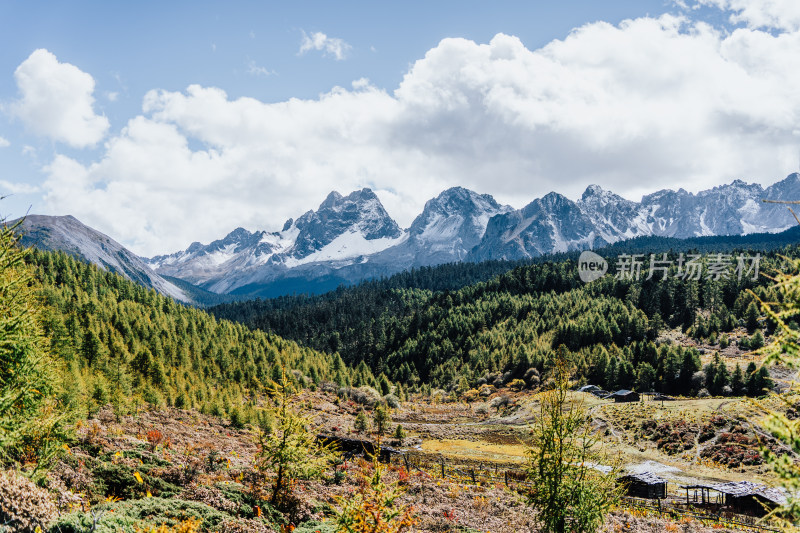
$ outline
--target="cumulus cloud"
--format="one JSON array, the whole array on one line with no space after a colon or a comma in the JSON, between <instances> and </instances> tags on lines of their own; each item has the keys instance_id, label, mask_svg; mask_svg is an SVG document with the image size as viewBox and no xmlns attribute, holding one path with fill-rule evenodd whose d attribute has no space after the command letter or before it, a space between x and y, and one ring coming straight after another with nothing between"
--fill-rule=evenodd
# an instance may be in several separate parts
<instances>
[{"instance_id":1,"label":"cumulus cloud","mask_svg":"<svg viewBox=\"0 0 800 533\"><path fill-rule=\"evenodd\" d=\"M321 32L315 32L309 35L303 30L303 37L300 48L298 53L301 55L313 50L320 51L325 55L331 55L337 60L341 60L345 59L346 55L351 48L351 46L343 40L339 38L328 37L327 35Z\"/></svg>"},{"instance_id":2,"label":"cumulus cloud","mask_svg":"<svg viewBox=\"0 0 800 533\"><path fill-rule=\"evenodd\" d=\"M10 147L10 142L6 139L2 137L0 137L0 148Z\"/></svg>"},{"instance_id":3,"label":"cumulus cloud","mask_svg":"<svg viewBox=\"0 0 800 533\"><path fill-rule=\"evenodd\" d=\"M10 105L11 113L22 121L29 130L36 134L48 137L76 148L83 148L96 145L105 135L110 125L106 117L97 114L93 111L95 82L91 75L68 63L60 63L54 54L44 49L37 49L16 70L14 75L21 97Z\"/></svg>"},{"instance_id":4,"label":"cumulus cloud","mask_svg":"<svg viewBox=\"0 0 800 533\"><path fill-rule=\"evenodd\" d=\"M797 31L800 27L800 3L795 0L697 0L699 5L713 6L723 10L732 12L729 18L732 23L737 24L742 23L752 28L770 28L791 31Z\"/></svg>"},{"instance_id":5,"label":"cumulus cloud","mask_svg":"<svg viewBox=\"0 0 800 533\"><path fill-rule=\"evenodd\" d=\"M800 103L794 90L800 83L800 31L771 32L745 27L729 32L684 17L665 15L625 21L618 25L597 22L577 28L566 37L531 51L516 37L500 34L483 44L464 39L445 39L412 65L397 88L388 92L361 79L348 88L337 87L315 99L265 103L252 98L231 99L222 89L192 85L182 92L155 90L145 95L142 115L131 119L119 135L108 140L103 158L87 166L61 155L47 168L46 199L52 211L69 212L147 255L184 249L192 240L211 241L237 226L277 231L284 220L316 207L331 189L346 193L359 187L372 187L401 225L407 226L428 200L449 186L462 185L520 207L553 189L575 199L589 183L596 183L634 199L660 188L683 188L696 191L738 178L771 183L798 168Z\"/></svg>"}]
</instances>

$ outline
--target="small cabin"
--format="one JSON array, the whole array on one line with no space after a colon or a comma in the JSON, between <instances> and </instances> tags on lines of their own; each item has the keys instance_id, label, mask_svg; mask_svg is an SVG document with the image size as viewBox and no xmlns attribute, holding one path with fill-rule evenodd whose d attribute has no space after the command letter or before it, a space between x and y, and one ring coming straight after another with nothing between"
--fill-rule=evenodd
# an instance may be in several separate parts
<instances>
[{"instance_id":1,"label":"small cabin","mask_svg":"<svg viewBox=\"0 0 800 533\"><path fill-rule=\"evenodd\" d=\"M333 446L347 458L351 458L357 456L371 456L379 453L379 460L386 463L391 461L392 456L401 454L400 451L390 447L384 446L379 447L371 441L351 438L335 435L319 434L316 438L317 442L323 445Z\"/></svg>"},{"instance_id":2,"label":"small cabin","mask_svg":"<svg viewBox=\"0 0 800 533\"><path fill-rule=\"evenodd\" d=\"M686 492L687 505L692 504L704 506L724 507L731 512L753 516L764 516L771 510L786 503L787 499L785 493L778 489L747 481L714 484L702 484L685 486ZM717 496L712 496L711 491L717 492ZM690 490L693 491L693 498L690 498ZM700 499L697 494L698 489L700 493Z\"/></svg>"},{"instance_id":3,"label":"small cabin","mask_svg":"<svg viewBox=\"0 0 800 533\"><path fill-rule=\"evenodd\" d=\"M608 399L613 399L616 403L629 402L637 402L640 400L640 396L637 392L629 390L622 389L615 392L611 394L606 397Z\"/></svg>"},{"instance_id":4,"label":"small cabin","mask_svg":"<svg viewBox=\"0 0 800 533\"><path fill-rule=\"evenodd\" d=\"M632 473L621 476L616 480L621 484L625 486L627 495L633 497L652 499L661 499L666 498L667 492L667 480L650 472L644 472L640 473Z\"/></svg>"}]
</instances>

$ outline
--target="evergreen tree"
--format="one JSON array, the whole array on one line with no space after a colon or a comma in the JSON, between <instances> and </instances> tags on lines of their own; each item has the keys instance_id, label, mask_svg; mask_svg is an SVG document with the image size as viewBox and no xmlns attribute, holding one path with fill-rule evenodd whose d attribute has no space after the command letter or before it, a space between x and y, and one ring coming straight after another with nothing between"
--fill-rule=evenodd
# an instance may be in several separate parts
<instances>
[{"instance_id":1,"label":"evergreen tree","mask_svg":"<svg viewBox=\"0 0 800 533\"><path fill-rule=\"evenodd\" d=\"M59 416L54 400L56 377L49 369L54 365L47 351L47 345L41 329L42 309L31 287L33 281L30 270L24 263L24 252L17 247L17 240L12 229L4 225L0 229L0 464L12 464L19 460L24 448L34 451L37 461L36 468L46 467L64 436L63 429L63 416Z\"/></svg>"},{"instance_id":2,"label":"evergreen tree","mask_svg":"<svg viewBox=\"0 0 800 533\"><path fill-rule=\"evenodd\" d=\"M373 414L373 419L375 431L379 435L383 435L386 431L391 420L388 408L384 404L380 403L376 407Z\"/></svg>"},{"instance_id":3,"label":"evergreen tree","mask_svg":"<svg viewBox=\"0 0 800 533\"><path fill-rule=\"evenodd\" d=\"M369 427L369 422L363 409L358 412L358 413L355 419L354 424L354 428L357 432L362 433L368 431Z\"/></svg>"},{"instance_id":4,"label":"evergreen tree","mask_svg":"<svg viewBox=\"0 0 800 533\"><path fill-rule=\"evenodd\" d=\"M691 350L688 350L684 352L680 370L679 385L679 393L688 394L692 387L692 379L694 375L701 367L699 357L695 351Z\"/></svg>"},{"instance_id":5,"label":"evergreen tree","mask_svg":"<svg viewBox=\"0 0 800 533\"><path fill-rule=\"evenodd\" d=\"M753 333L758 327L759 312L755 301L751 301L746 310L745 315L745 325L749 334L753 334Z\"/></svg>"},{"instance_id":6,"label":"evergreen tree","mask_svg":"<svg viewBox=\"0 0 800 533\"><path fill-rule=\"evenodd\" d=\"M654 389L656 374L655 369L648 363L641 363L638 368L636 384L636 390L640 392L648 392Z\"/></svg>"},{"instance_id":7,"label":"evergreen tree","mask_svg":"<svg viewBox=\"0 0 800 533\"><path fill-rule=\"evenodd\" d=\"M738 362L735 367L734 371L731 377L730 384L733 394L737 396L740 396L746 393L747 389L744 375L741 368Z\"/></svg>"},{"instance_id":8,"label":"evergreen tree","mask_svg":"<svg viewBox=\"0 0 800 533\"><path fill-rule=\"evenodd\" d=\"M604 516L619 499L620 489L616 482L616 471L605 474L586 466L590 464L609 464L608 458L601 455L596 448L597 438L592 429L586 407L579 403L568 401L569 390L568 373L565 361L557 361L554 371L555 388L544 393L540 399L541 414L534 422L532 432L533 444L527 452L526 471L530 487L527 499L537 511L542 531L547 533L594 532L601 525Z\"/></svg>"}]
</instances>

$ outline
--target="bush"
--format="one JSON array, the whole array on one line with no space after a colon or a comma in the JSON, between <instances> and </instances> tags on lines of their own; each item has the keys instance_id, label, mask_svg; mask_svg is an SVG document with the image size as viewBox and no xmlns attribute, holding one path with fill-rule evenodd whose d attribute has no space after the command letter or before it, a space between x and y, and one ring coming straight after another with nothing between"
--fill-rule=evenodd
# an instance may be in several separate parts
<instances>
[{"instance_id":1,"label":"bush","mask_svg":"<svg viewBox=\"0 0 800 533\"><path fill-rule=\"evenodd\" d=\"M510 402L510 398L506 395L501 395L503 396L498 396L494 398L489 402L489 407L493 408L499 412L502 409L508 406Z\"/></svg>"},{"instance_id":2,"label":"bush","mask_svg":"<svg viewBox=\"0 0 800 533\"><path fill-rule=\"evenodd\" d=\"M526 384L524 380L520 379L514 379L508 384L509 388L513 390L518 391L522 390L525 386Z\"/></svg>"},{"instance_id":3,"label":"bush","mask_svg":"<svg viewBox=\"0 0 800 533\"><path fill-rule=\"evenodd\" d=\"M371 407L377 404L382 398L376 389L368 386L364 386L349 390L349 395L354 402Z\"/></svg>"},{"instance_id":4,"label":"bush","mask_svg":"<svg viewBox=\"0 0 800 533\"><path fill-rule=\"evenodd\" d=\"M47 524L57 517L57 509L48 492L38 487L28 479L13 471L0 472L0 524L5 524L14 531L25 532L33 532L38 527L45 528Z\"/></svg>"},{"instance_id":5,"label":"bush","mask_svg":"<svg viewBox=\"0 0 800 533\"><path fill-rule=\"evenodd\" d=\"M477 401L479 398L479 392L475 389L471 389L466 391L462 395L462 399L467 402L470 403Z\"/></svg>"},{"instance_id":6,"label":"bush","mask_svg":"<svg viewBox=\"0 0 800 533\"><path fill-rule=\"evenodd\" d=\"M93 530L97 533L112 533L124 530L129 531L165 526L172 527L177 526L189 519L194 519L200 522L200 531L218 531L221 525L231 517L204 504L184 500L154 497L106 504L95 509L95 516L102 511L102 515ZM94 521L90 513L76 512L60 518L50 529L50 533L81 533L92 530Z\"/></svg>"},{"instance_id":7,"label":"bush","mask_svg":"<svg viewBox=\"0 0 800 533\"><path fill-rule=\"evenodd\" d=\"M387 395L383 397L384 402L390 407L394 409L396 409L400 407L400 402L396 395L391 394L387 394Z\"/></svg>"}]
</instances>

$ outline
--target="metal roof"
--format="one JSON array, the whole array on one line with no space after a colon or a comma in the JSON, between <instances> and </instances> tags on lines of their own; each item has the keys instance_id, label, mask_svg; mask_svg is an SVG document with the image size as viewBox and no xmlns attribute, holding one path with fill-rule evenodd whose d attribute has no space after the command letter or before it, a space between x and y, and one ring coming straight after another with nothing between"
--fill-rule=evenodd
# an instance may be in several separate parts
<instances>
[{"instance_id":1,"label":"metal roof","mask_svg":"<svg viewBox=\"0 0 800 533\"><path fill-rule=\"evenodd\" d=\"M642 472L640 473L628 473L621 476L620 475L620 479L633 479L649 485L654 485L658 484L667 483L667 480L651 472Z\"/></svg>"},{"instance_id":2,"label":"metal roof","mask_svg":"<svg viewBox=\"0 0 800 533\"><path fill-rule=\"evenodd\" d=\"M735 497L758 496L779 505L787 504L787 498L785 493L780 489L770 487L766 485L745 481L713 484L700 484L684 486L683 488L690 489L707 489L714 490L721 493Z\"/></svg>"}]
</instances>

